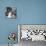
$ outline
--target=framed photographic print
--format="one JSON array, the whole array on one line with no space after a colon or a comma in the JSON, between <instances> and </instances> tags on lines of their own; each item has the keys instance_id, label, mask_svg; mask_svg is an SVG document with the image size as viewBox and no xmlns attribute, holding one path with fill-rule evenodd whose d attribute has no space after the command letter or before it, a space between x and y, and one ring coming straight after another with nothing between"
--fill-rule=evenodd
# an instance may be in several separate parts
<instances>
[{"instance_id":1,"label":"framed photographic print","mask_svg":"<svg viewBox=\"0 0 46 46\"><path fill-rule=\"evenodd\" d=\"M5 16L10 19L16 19L17 14L16 11L16 7L15 9L11 7L6 7L6 9Z\"/></svg>"}]
</instances>

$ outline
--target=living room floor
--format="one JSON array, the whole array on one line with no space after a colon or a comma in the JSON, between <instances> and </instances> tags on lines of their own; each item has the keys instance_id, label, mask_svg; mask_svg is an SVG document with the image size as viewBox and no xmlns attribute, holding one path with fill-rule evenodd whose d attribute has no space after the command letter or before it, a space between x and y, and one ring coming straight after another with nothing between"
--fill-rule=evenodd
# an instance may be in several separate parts
<instances>
[{"instance_id":1,"label":"living room floor","mask_svg":"<svg viewBox=\"0 0 46 46\"><path fill-rule=\"evenodd\" d=\"M31 40L25 41L27 40L21 40L20 42L20 46L46 46L46 42L44 41L34 41L32 42Z\"/></svg>"}]
</instances>

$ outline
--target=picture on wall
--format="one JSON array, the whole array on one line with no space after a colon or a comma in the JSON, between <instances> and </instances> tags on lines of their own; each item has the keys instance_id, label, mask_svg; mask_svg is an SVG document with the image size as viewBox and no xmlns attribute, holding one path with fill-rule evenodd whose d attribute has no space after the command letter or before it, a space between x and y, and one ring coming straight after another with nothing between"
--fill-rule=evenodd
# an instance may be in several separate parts
<instances>
[{"instance_id":1,"label":"picture on wall","mask_svg":"<svg viewBox=\"0 0 46 46\"><path fill-rule=\"evenodd\" d=\"M19 36L20 41L25 39L25 40L38 41L46 41L46 25L25 25L27 24L23 25L25 24L21 24L19 25L18 26L18 32L20 35L19 34L20 38Z\"/></svg>"},{"instance_id":2,"label":"picture on wall","mask_svg":"<svg viewBox=\"0 0 46 46\"><path fill-rule=\"evenodd\" d=\"M16 11L16 7L15 9L11 7L6 7L5 17L6 16L8 18L12 19L16 19L17 15Z\"/></svg>"}]
</instances>

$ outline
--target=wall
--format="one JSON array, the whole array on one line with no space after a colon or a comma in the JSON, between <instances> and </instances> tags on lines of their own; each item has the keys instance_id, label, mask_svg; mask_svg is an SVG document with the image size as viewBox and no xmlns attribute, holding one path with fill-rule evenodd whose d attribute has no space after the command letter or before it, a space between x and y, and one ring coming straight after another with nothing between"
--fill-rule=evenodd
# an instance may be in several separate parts
<instances>
[{"instance_id":1,"label":"wall","mask_svg":"<svg viewBox=\"0 0 46 46\"><path fill-rule=\"evenodd\" d=\"M46 24L46 0L0 0L0 44L3 43L8 43L8 41L7 37L10 31L11 32L17 32L15 33L19 32L17 30L17 24ZM5 8L6 6L10 6L18 8L17 9L17 19L13 19L12 21L12 19L8 19L6 18L4 12L5 14ZM17 40L16 41L17 43Z\"/></svg>"}]
</instances>

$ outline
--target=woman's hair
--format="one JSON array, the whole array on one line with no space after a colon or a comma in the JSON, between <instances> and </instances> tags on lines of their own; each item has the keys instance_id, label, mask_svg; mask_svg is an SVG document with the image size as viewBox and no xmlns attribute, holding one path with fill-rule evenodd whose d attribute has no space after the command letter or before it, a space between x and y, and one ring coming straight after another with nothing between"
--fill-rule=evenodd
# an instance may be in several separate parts
<instances>
[{"instance_id":1,"label":"woman's hair","mask_svg":"<svg viewBox=\"0 0 46 46\"><path fill-rule=\"evenodd\" d=\"M13 11L12 10L12 8L10 7L6 7L7 12Z\"/></svg>"}]
</instances>

